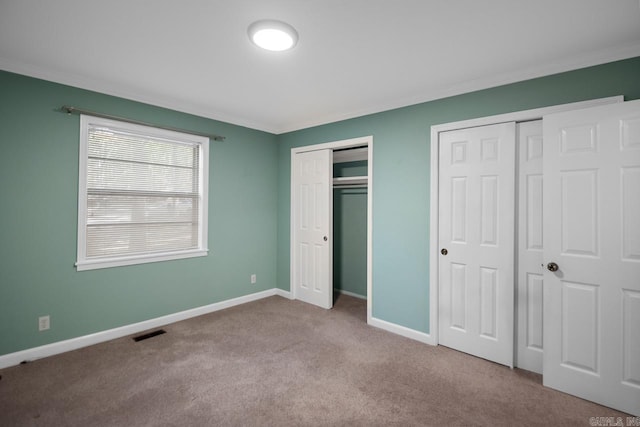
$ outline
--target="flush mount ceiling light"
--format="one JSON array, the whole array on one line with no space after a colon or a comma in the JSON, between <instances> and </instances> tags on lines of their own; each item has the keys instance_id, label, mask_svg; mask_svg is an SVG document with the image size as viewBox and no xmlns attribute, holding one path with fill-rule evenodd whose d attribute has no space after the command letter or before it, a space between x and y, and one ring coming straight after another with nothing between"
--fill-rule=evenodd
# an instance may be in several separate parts
<instances>
[{"instance_id":1,"label":"flush mount ceiling light","mask_svg":"<svg viewBox=\"0 0 640 427\"><path fill-rule=\"evenodd\" d=\"M288 50L294 47L298 40L298 35L295 29L290 24L275 20L261 20L255 22L249 26L248 33L250 40L257 46L270 51L283 51Z\"/></svg>"}]
</instances>

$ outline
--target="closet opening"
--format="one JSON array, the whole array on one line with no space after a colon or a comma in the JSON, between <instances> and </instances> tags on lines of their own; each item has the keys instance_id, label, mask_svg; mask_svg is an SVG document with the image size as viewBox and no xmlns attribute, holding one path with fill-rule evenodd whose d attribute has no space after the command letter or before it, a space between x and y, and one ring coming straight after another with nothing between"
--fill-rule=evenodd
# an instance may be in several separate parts
<instances>
[{"instance_id":1,"label":"closet opening","mask_svg":"<svg viewBox=\"0 0 640 427\"><path fill-rule=\"evenodd\" d=\"M292 298L330 310L341 294L366 301L367 323L372 323L372 210L373 140L372 135L350 139L291 148L291 263L290 278Z\"/></svg>"},{"instance_id":2,"label":"closet opening","mask_svg":"<svg viewBox=\"0 0 640 427\"><path fill-rule=\"evenodd\" d=\"M335 303L341 294L367 300L367 221L368 187L367 179L368 173L368 150L366 146L333 150L333 218L334 222L333 231L333 299Z\"/></svg>"}]
</instances>

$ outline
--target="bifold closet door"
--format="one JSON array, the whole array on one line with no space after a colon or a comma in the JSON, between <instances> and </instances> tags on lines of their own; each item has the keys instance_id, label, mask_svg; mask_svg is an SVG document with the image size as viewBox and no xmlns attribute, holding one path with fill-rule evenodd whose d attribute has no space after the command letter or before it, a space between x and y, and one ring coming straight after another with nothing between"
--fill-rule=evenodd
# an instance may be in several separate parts
<instances>
[{"instance_id":1,"label":"bifold closet door","mask_svg":"<svg viewBox=\"0 0 640 427\"><path fill-rule=\"evenodd\" d=\"M296 153L293 160L292 186L293 190L292 210L293 215L294 249L292 255L294 298L328 309L333 306L333 273L332 269L333 257L332 229L333 213L333 194L332 186L333 172L332 149Z\"/></svg>"},{"instance_id":2,"label":"bifold closet door","mask_svg":"<svg viewBox=\"0 0 640 427\"><path fill-rule=\"evenodd\" d=\"M544 275L544 332L543 381L545 385L640 417L640 100L622 103L545 116L543 120L545 147L543 158L544 184Z\"/></svg>"},{"instance_id":3,"label":"bifold closet door","mask_svg":"<svg viewBox=\"0 0 640 427\"><path fill-rule=\"evenodd\" d=\"M513 366L514 342L514 268L515 122L440 133L439 141L439 343L455 349L509 366Z\"/></svg>"}]
</instances>

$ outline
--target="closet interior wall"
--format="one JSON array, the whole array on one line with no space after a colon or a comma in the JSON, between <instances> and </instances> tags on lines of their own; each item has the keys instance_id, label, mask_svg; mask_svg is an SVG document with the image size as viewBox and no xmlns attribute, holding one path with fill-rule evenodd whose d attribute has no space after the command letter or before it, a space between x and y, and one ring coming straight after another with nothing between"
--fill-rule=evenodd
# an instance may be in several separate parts
<instances>
[{"instance_id":1,"label":"closet interior wall","mask_svg":"<svg viewBox=\"0 0 640 427\"><path fill-rule=\"evenodd\" d=\"M365 299L367 298L367 194L368 190L366 180L355 179L354 177L366 177L368 170L367 160L343 161L337 150L334 155L333 175L334 179L333 200L334 232L333 261L333 279L334 295L341 293ZM340 179L336 180L335 178L346 178L351 184L340 183Z\"/></svg>"}]
</instances>

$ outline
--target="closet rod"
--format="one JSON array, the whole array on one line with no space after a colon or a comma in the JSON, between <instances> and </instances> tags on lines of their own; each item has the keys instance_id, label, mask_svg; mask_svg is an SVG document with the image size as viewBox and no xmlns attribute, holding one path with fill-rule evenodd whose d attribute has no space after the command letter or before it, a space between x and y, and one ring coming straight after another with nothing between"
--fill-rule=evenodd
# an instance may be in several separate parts
<instances>
[{"instance_id":1,"label":"closet rod","mask_svg":"<svg viewBox=\"0 0 640 427\"><path fill-rule=\"evenodd\" d=\"M334 184L333 187L335 189L339 189L358 188L366 188L369 186L366 184Z\"/></svg>"},{"instance_id":2,"label":"closet rod","mask_svg":"<svg viewBox=\"0 0 640 427\"><path fill-rule=\"evenodd\" d=\"M159 125L146 122L121 117L87 110L65 105L59 109L63 112L67 113L68 115L73 114L84 114L102 118L121 121L129 123L158 128L165 130L184 133L198 136L202 136L217 141L224 141L225 137L220 135L201 133L168 126Z\"/></svg>"}]
</instances>

